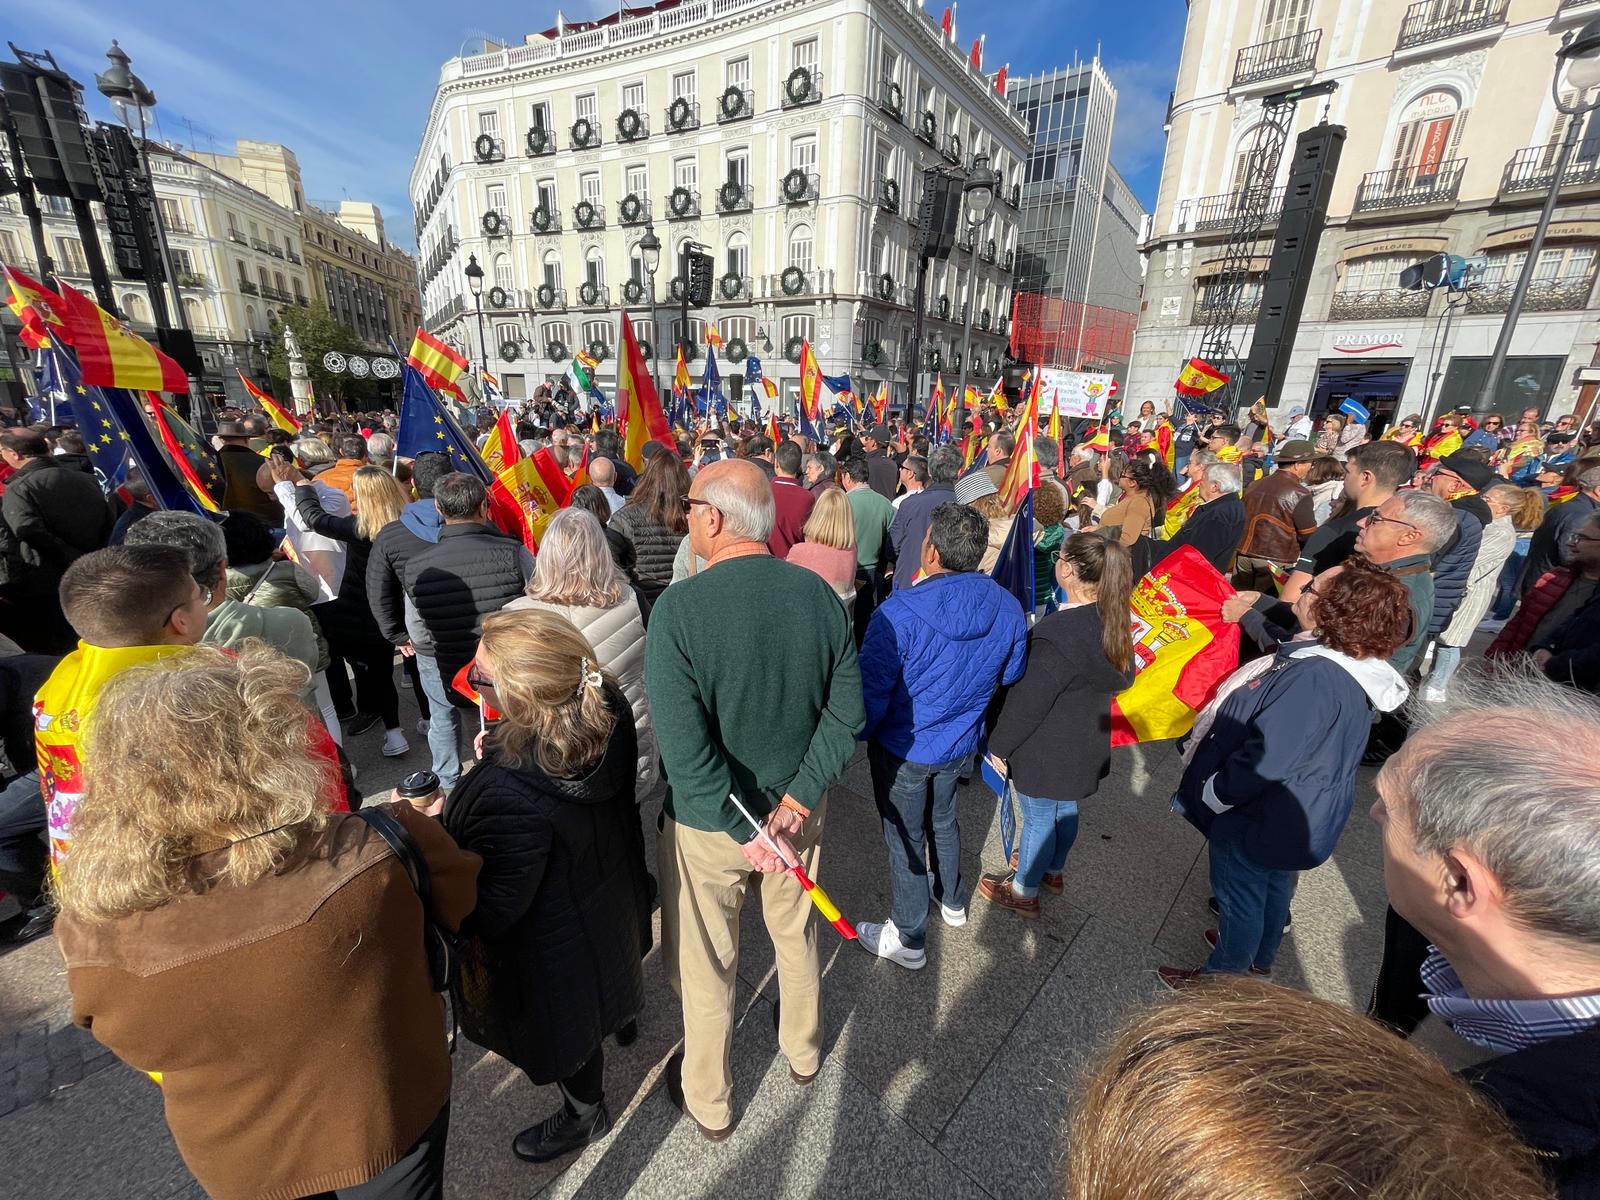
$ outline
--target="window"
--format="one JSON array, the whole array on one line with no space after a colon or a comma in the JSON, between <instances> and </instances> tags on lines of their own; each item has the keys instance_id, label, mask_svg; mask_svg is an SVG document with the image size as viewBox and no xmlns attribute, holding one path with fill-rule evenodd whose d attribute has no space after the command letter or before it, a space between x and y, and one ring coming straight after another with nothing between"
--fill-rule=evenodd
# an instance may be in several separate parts
<instances>
[{"instance_id":1,"label":"window","mask_svg":"<svg viewBox=\"0 0 1600 1200\"><path fill-rule=\"evenodd\" d=\"M812 37L795 42L791 48L791 60L792 68L803 68L814 74L819 60L819 44L817 38Z\"/></svg>"},{"instance_id":2,"label":"window","mask_svg":"<svg viewBox=\"0 0 1600 1200\"><path fill-rule=\"evenodd\" d=\"M516 323L502 322L495 325L493 336L497 345L504 345L508 343L517 343L520 339L520 328Z\"/></svg>"},{"instance_id":3,"label":"window","mask_svg":"<svg viewBox=\"0 0 1600 1200\"><path fill-rule=\"evenodd\" d=\"M544 340L546 344L559 341L570 348L571 344L571 328L568 322L546 322L542 327Z\"/></svg>"},{"instance_id":4,"label":"window","mask_svg":"<svg viewBox=\"0 0 1600 1200\"><path fill-rule=\"evenodd\" d=\"M1533 277L1535 282L1579 282L1594 275L1598 249L1591 245L1544 247L1536 264ZM1482 278L1483 285L1514 283L1520 275L1526 258L1525 248L1491 253Z\"/></svg>"},{"instance_id":5,"label":"window","mask_svg":"<svg viewBox=\"0 0 1600 1200\"><path fill-rule=\"evenodd\" d=\"M751 74L751 61L749 57L745 56L730 60L726 63L725 70L726 86L742 89L749 89Z\"/></svg>"},{"instance_id":6,"label":"window","mask_svg":"<svg viewBox=\"0 0 1600 1200\"><path fill-rule=\"evenodd\" d=\"M653 319L641 317L633 321L636 338L642 345L654 346L656 335L655 323Z\"/></svg>"},{"instance_id":7,"label":"window","mask_svg":"<svg viewBox=\"0 0 1600 1200\"><path fill-rule=\"evenodd\" d=\"M880 83L898 82L898 71L899 61L898 54L886 44L881 50L880 61Z\"/></svg>"},{"instance_id":8,"label":"window","mask_svg":"<svg viewBox=\"0 0 1600 1200\"><path fill-rule=\"evenodd\" d=\"M260 327L257 314L255 307L251 305L247 305L245 309L246 324L248 329L257 331Z\"/></svg>"},{"instance_id":9,"label":"window","mask_svg":"<svg viewBox=\"0 0 1600 1200\"><path fill-rule=\"evenodd\" d=\"M601 202L601 178L599 172L587 172L580 177L580 193L581 199L588 201L598 207Z\"/></svg>"},{"instance_id":10,"label":"window","mask_svg":"<svg viewBox=\"0 0 1600 1200\"><path fill-rule=\"evenodd\" d=\"M814 135L800 135L792 138L790 144L790 167L809 173L816 172L818 160L818 138Z\"/></svg>"},{"instance_id":11,"label":"window","mask_svg":"<svg viewBox=\"0 0 1600 1200\"><path fill-rule=\"evenodd\" d=\"M1558 111L1554 112L1554 119L1540 158L1540 169L1545 171L1552 170L1561 143L1565 137L1570 122L1581 117L1581 113ZM1569 87L1563 87L1561 93L1562 106L1570 110L1593 108L1600 89L1592 88L1581 93Z\"/></svg>"},{"instance_id":12,"label":"window","mask_svg":"<svg viewBox=\"0 0 1600 1200\"><path fill-rule=\"evenodd\" d=\"M263 267L258 269L257 277L259 286L264 290L270 287L269 277L267 269Z\"/></svg>"},{"instance_id":13,"label":"window","mask_svg":"<svg viewBox=\"0 0 1600 1200\"><path fill-rule=\"evenodd\" d=\"M878 181L890 178L890 171L891 147L886 139L875 137L873 141L871 181L875 188Z\"/></svg>"},{"instance_id":14,"label":"window","mask_svg":"<svg viewBox=\"0 0 1600 1200\"><path fill-rule=\"evenodd\" d=\"M0 229L0 262L20 265L32 270L34 266L19 252L17 236L11 231Z\"/></svg>"},{"instance_id":15,"label":"window","mask_svg":"<svg viewBox=\"0 0 1600 1200\"><path fill-rule=\"evenodd\" d=\"M558 211L558 200L555 180L551 179L544 179L537 182L536 187L538 202L537 206L553 214Z\"/></svg>"},{"instance_id":16,"label":"window","mask_svg":"<svg viewBox=\"0 0 1600 1200\"><path fill-rule=\"evenodd\" d=\"M703 343L705 323L702 318L692 318L689 320L687 334L682 319L675 320L672 325L674 340L675 344L687 341L691 346L698 346Z\"/></svg>"},{"instance_id":17,"label":"window","mask_svg":"<svg viewBox=\"0 0 1600 1200\"><path fill-rule=\"evenodd\" d=\"M170 255L174 271L180 274L193 274L192 254L186 249L175 248L170 250Z\"/></svg>"},{"instance_id":18,"label":"window","mask_svg":"<svg viewBox=\"0 0 1600 1200\"><path fill-rule=\"evenodd\" d=\"M162 224L169 231L185 232L188 228L187 222L182 218L182 210L178 200L161 196L158 201Z\"/></svg>"},{"instance_id":19,"label":"window","mask_svg":"<svg viewBox=\"0 0 1600 1200\"><path fill-rule=\"evenodd\" d=\"M719 328L725 339L730 340L737 337L745 341L748 347L753 342L754 338L755 321L749 317L725 317L719 323Z\"/></svg>"},{"instance_id":20,"label":"window","mask_svg":"<svg viewBox=\"0 0 1600 1200\"><path fill-rule=\"evenodd\" d=\"M487 135L497 138L499 134L499 127L498 120L499 114L496 109L478 112L478 130L480 135Z\"/></svg>"},{"instance_id":21,"label":"window","mask_svg":"<svg viewBox=\"0 0 1600 1200\"><path fill-rule=\"evenodd\" d=\"M542 282L549 287L559 291L562 285L562 274L561 259L558 251L551 250L546 252L542 265Z\"/></svg>"},{"instance_id":22,"label":"window","mask_svg":"<svg viewBox=\"0 0 1600 1200\"><path fill-rule=\"evenodd\" d=\"M736 183L742 188L749 184L749 150L741 149L728 152L726 160L727 171L726 176L728 181Z\"/></svg>"},{"instance_id":23,"label":"window","mask_svg":"<svg viewBox=\"0 0 1600 1200\"><path fill-rule=\"evenodd\" d=\"M582 327L582 335L585 348L597 342L608 347L611 341L609 324L604 321L590 321L584 323Z\"/></svg>"},{"instance_id":24,"label":"window","mask_svg":"<svg viewBox=\"0 0 1600 1200\"><path fill-rule=\"evenodd\" d=\"M286 295L288 290L286 284L284 275L280 272L274 272L274 283L277 293L281 296Z\"/></svg>"},{"instance_id":25,"label":"window","mask_svg":"<svg viewBox=\"0 0 1600 1200\"><path fill-rule=\"evenodd\" d=\"M673 173L674 187L682 187L694 191L698 185L698 160L694 157L687 157L675 160L673 166Z\"/></svg>"},{"instance_id":26,"label":"window","mask_svg":"<svg viewBox=\"0 0 1600 1200\"><path fill-rule=\"evenodd\" d=\"M926 83L919 83L916 92L917 101L916 108L920 120L920 113L932 111L933 104L931 86Z\"/></svg>"},{"instance_id":27,"label":"window","mask_svg":"<svg viewBox=\"0 0 1600 1200\"><path fill-rule=\"evenodd\" d=\"M121 302L128 319L135 322L149 324L149 319L147 306L143 297L136 293L129 293L124 295Z\"/></svg>"},{"instance_id":28,"label":"window","mask_svg":"<svg viewBox=\"0 0 1600 1200\"><path fill-rule=\"evenodd\" d=\"M585 281L599 287L605 287L605 268L603 251L598 247L592 247L585 253Z\"/></svg>"},{"instance_id":29,"label":"window","mask_svg":"<svg viewBox=\"0 0 1600 1200\"><path fill-rule=\"evenodd\" d=\"M506 189L504 184L497 183L488 185L485 190L486 204L486 209L499 212L505 211L506 205Z\"/></svg>"},{"instance_id":30,"label":"window","mask_svg":"<svg viewBox=\"0 0 1600 1200\"><path fill-rule=\"evenodd\" d=\"M639 243L635 241L629 248L629 279L642 286L647 285L648 280Z\"/></svg>"},{"instance_id":31,"label":"window","mask_svg":"<svg viewBox=\"0 0 1600 1200\"><path fill-rule=\"evenodd\" d=\"M646 100L645 84L641 81L624 84L621 90L621 105L624 110L631 109L642 112L645 108Z\"/></svg>"},{"instance_id":32,"label":"window","mask_svg":"<svg viewBox=\"0 0 1600 1200\"><path fill-rule=\"evenodd\" d=\"M577 96L575 101L576 117L580 119L586 119L592 122L596 121L598 109L597 104L597 97L595 93L585 93Z\"/></svg>"},{"instance_id":33,"label":"window","mask_svg":"<svg viewBox=\"0 0 1600 1200\"><path fill-rule=\"evenodd\" d=\"M626 170L625 193L636 195L641 199L648 198L648 169L646 165L628 166Z\"/></svg>"},{"instance_id":34,"label":"window","mask_svg":"<svg viewBox=\"0 0 1600 1200\"><path fill-rule=\"evenodd\" d=\"M1263 16L1262 40L1271 42L1282 38L1297 36L1306 30L1312 0L1266 0Z\"/></svg>"},{"instance_id":35,"label":"window","mask_svg":"<svg viewBox=\"0 0 1600 1200\"><path fill-rule=\"evenodd\" d=\"M530 124L532 128L547 130L551 129L551 115L549 103L545 101L535 102L530 107Z\"/></svg>"},{"instance_id":36,"label":"window","mask_svg":"<svg viewBox=\"0 0 1600 1200\"><path fill-rule=\"evenodd\" d=\"M748 236L742 232L735 232L729 236L726 249L727 272L742 278L749 274L750 256Z\"/></svg>"},{"instance_id":37,"label":"window","mask_svg":"<svg viewBox=\"0 0 1600 1200\"><path fill-rule=\"evenodd\" d=\"M671 95L673 100L684 99L692 103L696 100L697 86L697 76L694 71L675 73L671 78Z\"/></svg>"},{"instance_id":38,"label":"window","mask_svg":"<svg viewBox=\"0 0 1600 1200\"><path fill-rule=\"evenodd\" d=\"M495 285L510 291L513 286L513 269L511 260L509 255L501 253L495 256L493 268L493 280Z\"/></svg>"},{"instance_id":39,"label":"window","mask_svg":"<svg viewBox=\"0 0 1600 1200\"><path fill-rule=\"evenodd\" d=\"M1391 161L1391 169L1401 173L1405 182L1429 182L1438 175L1440 164L1451 158L1465 121L1456 93L1441 89L1423 95L1412 101L1401 114Z\"/></svg>"},{"instance_id":40,"label":"window","mask_svg":"<svg viewBox=\"0 0 1600 1200\"><path fill-rule=\"evenodd\" d=\"M885 239L882 232L878 231L873 234L871 239L867 267L873 276L881 275L885 269Z\"/></svg>"},{"instance_id":41,"label":"window","mask_svg":"<svg viewBox=\"0 0 1600 1200\"><path fill-rule=\"evenodd\" d=\"M1346 264L1339 290L1347 293L1398 289L1400 272L1415 262L1417 255L1409 253L1393 255L1378 255L1354 260Z\"/></svg>"},{"instance_id":42,"label":"window","mask_svg":"<svg viewBox=\"0 0 1600 1200\"><path fill-rule=\"evenodd\" d=\"M783 344L786 348L789 341L797 337L810 341L815 341L815 317L809 314L793 314L785 317L782 325Z\"/></svg>"},{"instance_id":43,"label":"window","mask_svg":"<svg viewBox=\"0 0 1600 1200\"><path fill-rule=\"evenodd\" d=\"M73 275L87 275L87 261L82 241L78 237L57 236L56 241L56 256L59 268L65 273Z\"/></svg>"},{"instance_id":44,"label":"window","mask_svg":"<svg viewBox=\"0 0 1600 1200\"><path fill-rule=\"evenodd\" d=\"M190 297L185 297L182 302L187 324L190 330L197 332L201 331L204 326L201 310L198 301Z\"/></svg>"},{"instance_id":45,"label":"window","mask_svg":"<svg viewBox=\"0 0 1600 1200\"><path fill-rule=\"evenodd\" d=\"M812 230L810 225L798 225L790 232L789 243L788 264L808 273L814 269L814 251Z\"/></svg>"}]
</instances>

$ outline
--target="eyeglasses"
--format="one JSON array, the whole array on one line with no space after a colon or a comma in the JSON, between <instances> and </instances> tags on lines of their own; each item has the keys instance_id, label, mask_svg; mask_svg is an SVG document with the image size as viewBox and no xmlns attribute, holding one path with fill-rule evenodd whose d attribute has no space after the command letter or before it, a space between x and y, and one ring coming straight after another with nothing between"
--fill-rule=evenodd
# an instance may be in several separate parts
<instances>
[{"instance_id":1,"label":"eyeglasses","mask_svg":"<svg viewBox=\"0 0 1600 1200\"><path fill-rule=\"evenodd\" d=\"M1302 589L1301 595L1311 596L1315 597L1321 595L1313 582L1308 582Z\"/></svg>"},{"instance_id":2,"label":"eyeglasses","mask_svg":"<svg viewBox=\"0 0 1600 1200\"><path fill-rule=\"evenodd\" d=\"M1590 534L1578 532L1571 535L1569 541L1574 543L1578 542L1595 541L1600 541L1600 534Z\"/></svg>"},{"instance_id":3,"label":"eyeglasses","mask_svg":"<svg viewBox=\"0 0 1600 1200\"><path fill-rule=\"evenodd\" d=\"M471 687L480 692L495 687L493 679L486 677L479 671L477 663L474 661L469 664L466 680Z\"/></svg>"},{"instance_id":4,"label":"eyeglasses","mask_svg":"<svg viewBox=\"0 0 1600 1200\"><path fill-rule=\"evenodd\" d=\"M1402 427L1411 428L1416 428L1419 423L1413 420L1405 420L1400 423Z\"/></svg>"},{"instance_id":5,"label":"eyeglasses","mask_svg":"<svg viewBox=\"0 0 1600 1200\"><path fill-rule=\"evenodd\" d=\"M1393 523L1407 529L1418 530L1415 525L1398 519L1382 515L1380 512L1375 511L1366 517L1365 521L1369 527L1384 523Z\"/></svg>"}]
</instances>

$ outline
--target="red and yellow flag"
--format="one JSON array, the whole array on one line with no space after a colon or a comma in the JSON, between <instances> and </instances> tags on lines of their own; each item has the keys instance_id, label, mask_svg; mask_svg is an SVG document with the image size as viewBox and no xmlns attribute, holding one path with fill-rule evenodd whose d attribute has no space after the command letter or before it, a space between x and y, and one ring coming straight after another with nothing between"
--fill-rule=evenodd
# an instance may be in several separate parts
<instances>
[{"instance_id":1,"label":"red and yellow flag","mask_svg":"<svg viewBox=\"0 0 1600 1200\"><path fill-rule=\"evenodd\" d=\"M11 293L6 305L17 317L21 325L20 338L28 347L36 349L47 347L52 344L52 331L59 333L64 325L64 300L53 291L14 268L7 266L3 269Z\"/></svg>"},{"instance_id":2,"label":"red and yellow flag","mask_svg":"<svg viewBox=\"0 0 1600 1200\"><path fill-rule=\"evenodd\" d=\"M1175 458L1176 450L1173 430L1169 422L1163 417L1155 429L1154 444L1161 456L1168 470L1175 470Z\"/></svg>"},{"instance_id":3,"label":"red and yellow flag","mask_svg":"<svg viewBox=\"0 0 1600 1200\"><path fill-rule=\"evenodd\" d=\"M706 344L713 349L720 350L724 348L725 340L714 324L707 323L705 330L705 336Z\"/></svg>"},{"instance_id":4,"label":"red and yellow flag","mask_svg":"<svg viewBox=\"0 0 1600 1200\"><path fill-rule=\"evenodd\" d=\"M198 503L209 512L219 512L223 511L209 493L169 422L165 404L159 392L151 390L145 393L151 405L151 414L161 440L184 484Z\"/></svg>"},{"instance_id":5,"label":"red and yellow flag","mask_svg":"<svg viewBox=\"0 0 1600 1200\"><path fill-rule=\"evenodd\" d=\"M416 332L408 357L408 363L419 371L425 383L436 391L447 391L464 401L464 395L457 381L468 366L467 360L453 349L420 327Z\"/></svg>"},{"instance_id":6,"label":"red and yellow flag","mask_svg":"<svg viewBox=\"0 0 1600 1200\"><path fill-rule=\"evenodd\" d=\"M1191 482L1175 497L1168 504L1164 515L1163 536L1169 540L1176 535L1191 516L1200 503L1200 490L1198 484Z\"/></svg>"},{"instance_id":7,"label":"red and yellow flag","mask_svg":"<svg viewBox=\"0 0 1600 1200\"><path fill-rule=\"evenodd\" d=\"M549 449L545 447L531 456L520 457L499 473L490 489L492 514L499 526L519 531L525 545L535 552L551 517L570 501L572 488Z\"/></svg>"},{"instance_id":8,"label":"red and yellow flag","mask_svg":"<svg viewBox=\"0 0 1600 1200\"><path fill-rule=\"evenodd\" d=\"M776 413L774 412L768 414L768 428L767 435L772 442L775 448L783 442L783 438L778 423Z\"/></svg>"},{"instance_id":9,"label":"red and yellow flag","mask_svg":"<svg viewBox=\"0 0 1600 1200\"><path fill-rule=\"evenodd\" d=\"M189 384L187 375L179 364L133 332L86 296L62 283L60 296L64 304L64 336L77 350L82 381L85 385L122 388L131 390L187 393Z\"/></svg>"},{"instance_id":10,"label":"red and yellow flag","mask_svg":"<svg viewBox=\"0 0 1600 1200\"><path fill-rule=\"evenodd\" d=\"M1198 358L1191 358L1181 369L1174 386L1175 390L1182 394L1192 396L1202 396L1218 389L1228 382L1231 377Z\"/></svg>"},{"instance_id":11,"label":"red and yellow flag","mask_svg":"<svg viewBox=\"0 0 1600 1200\"><path fill-rule=\"evenodd\" d=\"M646 442L653 440L676 452L676 443L658 397L655 384L641 351L628 315L624 312L621 319L621 344L618 362L618 377L615 396L617 413L623 429L625 460L638 471L644 468L643 448ZM687 381L687 371L680 348L677 371Z\"/></svg>"},{"instance_id":12,"label":"red and yellow flag","mask_svg":"<svg viewBox=\"0 0 1600 1200\"><path fill-rule=\"evenodd\" d=\"M687 366L682 343L678 348L672 386L674 393L681 397L687 397L692 387L692 381Z\"/></svg>"},{"instance_id":13,"label":"red and yellow flag","mask_svg":"<svg viewBox=\"0 0 1600 1200\"><path fill-rule=\"evenodd\" d=\"M930 405L933 411L938 428L947 436L952 432L952 426L946 404L946 395L942 380L942 372L936 375L936 381L930 401Z\"/></svg>"},{"instance_id":14,"label":"red and yellow flag","mask_svg":"<svg viewBox=\"0 0 1600 1200\"><path fill-rule=\"evenodd\" d=\"M820 418L823 388L822 374L809 341L803 341L800 364L800 395L802 408L809 421L815 422Z\"/></svg>"},{"instance_id":15,"label":"red and yellow flag","mask_svg":"<svg viewBox=\"0 0 1600 1200\"><path fill-rule=\"evenodd\" d=\"M1038 433L1037 426L1040 387L1036 382L1029 394L1016 434L1016 445L999 489L1008 514L1015 513L1021 506L1028 493L1039 486L1040 466L1034 443Z\"/></svg>"},{"instance_id":16,"label":"red and yellow flag","mask_svg":"<svg viewBox=\"0 0 1600 1200\"><path fill-rule=\"evenodd\" d=\"M1061 435L1061 415L1059 389L1055 389L1053 393L1053 407L1048 428L1048 436L1055 440L1059 450Z\"/></svg>"},{"instance_id":17,"label":"red and yellow flag","mask_svg":"<svg viewBox=\"0 0 1600 1200\"><path fill-rule=\"evenodd\" d=\"M289 434L297 434L302 426L297 419L265 392L255 385L240 371L239 377L248 394L259 404L264 412L278 429Z\"/></svg>"},{"instance_id":18,"label":"red and yellow flag","mask_svg":"<svg viewBox=\"0 0 1600 1200\"><path fill-rule=\"evenodd\" d=\"M480 452L491 472L497 476L504 470L523 457L520 445L516 438L509 412L503 409L499 414Z\"/></svg>"}]
</instances>

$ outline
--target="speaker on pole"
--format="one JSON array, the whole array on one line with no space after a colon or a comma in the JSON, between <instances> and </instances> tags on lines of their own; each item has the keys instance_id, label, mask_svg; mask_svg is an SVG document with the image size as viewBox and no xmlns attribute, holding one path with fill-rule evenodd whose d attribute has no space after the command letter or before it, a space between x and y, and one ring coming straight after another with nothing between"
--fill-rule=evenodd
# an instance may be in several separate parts
<instances>
[{"instance_id":1,"label":"speaker on pole","mask_svg":"<svg viewBox=\"0 0 1600 1200\"><path fill-rule=\"evenodd\" d=\"M1260 308L1238 395L1241 408L1263 397L1275 405L1282 387L1326 218L1330 195L1347 131L1343 126L1320 124L1302 133L1296 140L1283 206L1274 235L1268 269L1262 289Z\"/></svg>"}]
</instances>

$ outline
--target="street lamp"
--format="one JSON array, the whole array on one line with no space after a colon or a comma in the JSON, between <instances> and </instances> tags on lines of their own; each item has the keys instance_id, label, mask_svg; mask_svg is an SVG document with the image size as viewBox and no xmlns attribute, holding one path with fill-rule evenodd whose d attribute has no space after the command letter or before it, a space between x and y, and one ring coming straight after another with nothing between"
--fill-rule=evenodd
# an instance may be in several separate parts
<instances>
[{"instance_id":1,"label":"street lamp","mask_svg":"<svg viewBox=\"0 0 1600 1200\"><path fill-rule=\"evenodd\" d=\"M1556 157L1551 183L1495 345L1478 399L1478 411L1491 411L1513 333L1521 314L1558 198L1565 171L1587 123L1583 117L1600 106L1600 98L1585 102L1586 93L1600 84L1600 17L1593 18L1575 34L1567 33L1558 52L1551 86L1556 109L1570 118ZM1562 77L1576 96L1572 105L1562 102Z\"/></svg>"},{"instance_id":2,"label":"street lamp","mask_svg":"<svg viewBox=\"0 0 1600 1200\"><path fill-rule=\"evenodd\" d=\"M470 254L468 263L464 270L470 292L475 299L480 346L480 367L482 371L487 372L486 341L482 310L482 297L484 278L483 268L479 265L475 254Z\"/></svg>"},{"instance_id":3,"label":"street lamp","mask_svg":"<svg viewBox=\"0 0 1600 1200\"><path fill-rule=\"evenodd\" d=\"M647 221L646 230L639 243L642 264L648 278L649 288L649 311L651 318L651 372L653 385L659 385L659 349L661 341L656 311L656 273L660 263L662 245L653 227L653 222Z\"/></svg>"},{"instance_id":4,"label":"street lamp","mask_svg":"<svg viewBox=\"0 0 1600 1200\"><path fill-rule=\"evenodd\" d=\"M970 341L975 307L979 258L978 249L978 236L989 216L995 193L995 176L990 169L988 154L978 153L962 186L966 208L969 239L969 273L966 304L963 316L963 333L956 410L953 425L953 440L959 441L963 435L970 359Z\"/></svg>"}]
</instances>

